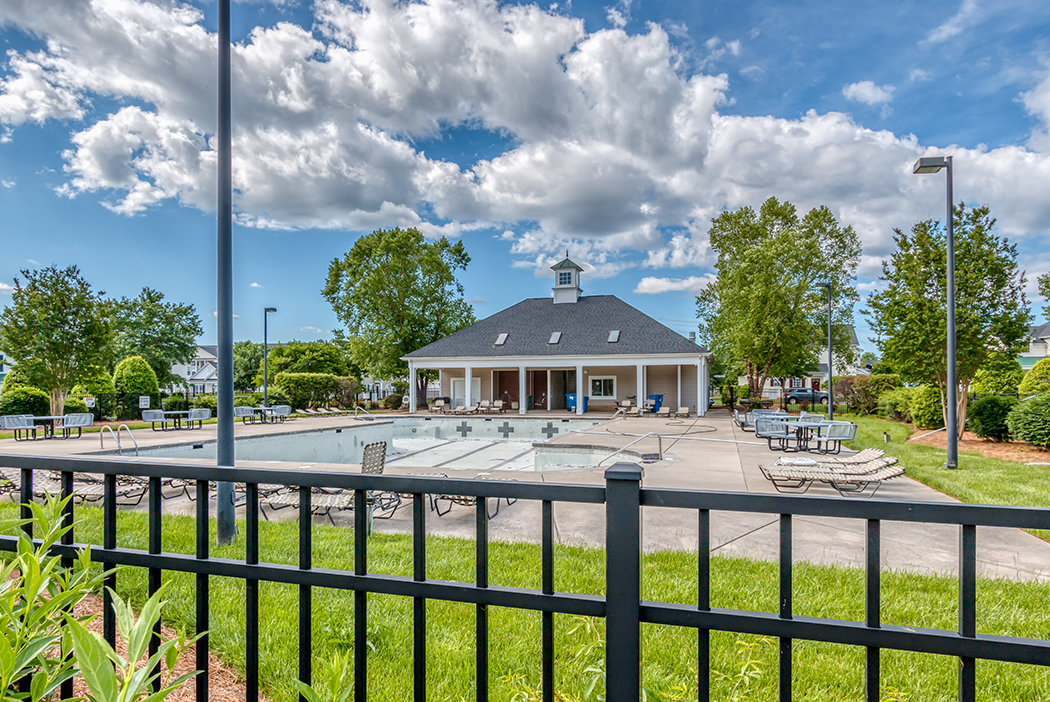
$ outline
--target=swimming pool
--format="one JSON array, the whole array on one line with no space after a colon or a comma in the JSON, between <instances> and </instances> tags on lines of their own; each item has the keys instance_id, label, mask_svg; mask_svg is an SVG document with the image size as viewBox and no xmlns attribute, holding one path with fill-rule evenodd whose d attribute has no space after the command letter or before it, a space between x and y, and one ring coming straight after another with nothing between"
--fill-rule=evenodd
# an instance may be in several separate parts
<instances>
[{"instance_id":1,"label":"swimming pool","mask_svg":"<svg viewBox=\"0 0 1050 702\"><path fill-rule=\"evenodd\" d=\"M594 465L608 450L588 451L575 448L553 455L554 444L549 449L542 442L600 424L608 419L524 419L498 417L412 417L370 422L353 422L339 428L291 430L270 435L238 438L236 442L236 457L240 460L273 461L307 464L316 463L359 464L364 445L377 441L386 441L389 448L387 462L391 465L452 470L562 470ZM141 450L143 455L180 459L185 458L215 459L216 443L210 442L174 445Z\"/></svg>"}]
</instances>

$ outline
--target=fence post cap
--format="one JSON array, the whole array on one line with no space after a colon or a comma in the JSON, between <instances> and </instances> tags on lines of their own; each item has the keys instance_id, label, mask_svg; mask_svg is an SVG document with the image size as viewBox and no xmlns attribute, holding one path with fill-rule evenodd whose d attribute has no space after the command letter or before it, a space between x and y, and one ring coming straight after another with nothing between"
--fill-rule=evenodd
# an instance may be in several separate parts
<instances>
[{"instance_id":1,"label":"fence post cap","mask_svg":"<svg viewBox=\"0 0 1050 702\"><path fill-rule=\"evenodd\" d=\"M628 480L639 481L642 479L644 472L642 467L635 463L623 461L615 463L606 470L604 476L606 480Z\"/></svg>"}]
</instances>

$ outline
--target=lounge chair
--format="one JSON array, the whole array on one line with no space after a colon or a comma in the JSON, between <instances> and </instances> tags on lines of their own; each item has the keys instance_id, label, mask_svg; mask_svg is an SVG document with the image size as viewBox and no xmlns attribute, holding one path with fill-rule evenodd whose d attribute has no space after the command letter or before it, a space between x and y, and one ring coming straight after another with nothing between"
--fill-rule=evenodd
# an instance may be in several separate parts
<instances>
[{"instance_id":1,"label":"lounge chair","mask_svg":"<svg viewBox=\"0 0 1050 702\"><path fill-rule=\"evenodd\" d=\"M0 429L7 431L13 431L15 440L31 439L36 439L36 433L38 428L32 420L23 415L7 415L0 417Z\"/></svg>"},{"instance_id":2,"label":"lounge chair","mask_svg":"<svg viewBox=\"0 0 1050 702\"><path fill-rule=\"evenodd\" d=\"M491 409L491 402L488 400L481 400L477 407L479 411L477 412L486 414L490 413Z\"/></svg>"},{"instance_id":3,"label":"lounge chair","mask_svg":"<svg viewBox=\"0 0 1050 702\"><path fill-rule=\"evenodd\" d=\"M681 406L675 411L674 416L677 418L689 418L690 414L690 409L686 406Z\"/></svg>"},{"instance_id":4,"label":"lounge chair","mask_svg":"<svg viewBox=\"0 0 1050 702\"><path fill-rule=\"evenodd\" d=\"M905 474L905 469L898 465L884 466L873 470L861 472L845 467L835 469L826 464L815 463L811 465L779 465L770 467L760 466L763 474L773 485L778 492L787 493L805 493L816 482L826 483L844 496L859 496L872 497L884 481Z\"/></svg>"},{"instance_id":5,"label":"lounge chair","mask_svg":"<svg viewBox=\"0 0 1050 702\"><path fill-rule=\"evenodd\" d=\"M453 505L473 507L477 505L477 497L473 496L444 494L435 494L430 496L430 501L431 509L436 512L439 516L443 516L451 511ZM517 502L517 498L499 498L495 498L495 509L487 514L490 519L498 515L501 499L509 506ZM486 478L490 481L494 478ZM445 503L444 509L441 507Z\"/></svg>"},{"instance_id":6,"label":"lounge chair","mask_svg":"<svg viewBox=\"0 0 1050 702\"><path fill-rule=\"evenodd\" d=\"M64 438L68 438L72 435L72 431L75 429L77 433L77 438L81 437L83 428L93 426L94 416L90 413L72 413L64 416L60 427Z\"/></svg>"},{"instance_id":7,"label":"lounge chair","mask_svg":"<svg viewBox=\"0 0 1050 702\"><path fill-rule=\"evenodd\" d=\"M655 412L655 413L658 418L662 418L669 419L671 414L671 410L669 406L662 406L659 410Z\"/></svg>"},{"instance_id":8,"label":"lounge chair","mask_svg":"<svg viewBox=\"0 0 1050 702\"><path fill-rule=\"evenodd\" d=\"M396 492L371 490L368 494L368 502L374 518L390 518L401 504L401 496ZM384 473L387 445L385 441L380 441L367 444L364 448L362 456L362 474L380 474ZM377 510L382 514L376 514Z\"/></svg>"},{"instance_id":9,"label":"lounge chair","mask_svg":"<svg viewBox=\"0 0 1050 702\"><path fill-rule=\"evenodd\" d=\"M493 402L492 407L495 414L501 414L506 412L506 408L505 404L503 400L497 400Z\"/></svg>"},{"instance_id":10,"label":"lounge chair","mask_svg":"<svg viewBox=\"0 0 1050 702\"><path fill-rule=\"evenodd\" d=\"M73 492L74 499L83 502L97 502L105 497L105 484L91 476L86 479L84 474L76 473ZM33 477L32 492L34 497L42 498L46 495L62 495L61 477L52 472L44 473L36 470ZM138 505L148 489L148 483L144 486L140 485L118 484L116 490L116 497L126 500L121 504ZM0 476L5 486L0 492L12 493L14 499L20 499L21 475L18 469L0 468Z\"/></svg>"},{"instance_id":11,"label":"lounge chair","mask_svg":"<svg viewBox=\"0 0 1050 702\"><path fill-rule=\"evenodd\" d=\"M450 414L466 414L466 409L464 405L460 405L451 410Z\"/></svg>"},{"instance_id":12,"label":"lounge chair","mask_svg":"<svg viewBox=\"0 0 1050 702\"><path fill-rule=\"evenodd\" d=\"M211 409L207 408L194 408L196 409L191 409L187 415L186 423L187 429L192 429L195 422L198 428L203 428L203 421L209 420L211 417Z\"/></svg>"},{"instance_id":13,"label":"lounge chair","mask_svg":"<svg viewBox=\"0 0 1050 702\"><path fill-rule=\"evenodd\" d=\"M170 424L174 425L174 420L169 418L165 418L163 410L155 409L157 410L149 409L147 410L143 410L141 416L143 422L150 422L152 430L157 431L156 424L160 423L161 427L160 431L166 431L166 425Z\"/></svg>"},{"instance_id":14,"label":"lounge chair","mask_svg":"<svg viewBox=\"0 0 1050 702\"><path fill-rule=\"evenodd\" d=\"M431 413L437 413L439 414L444 412L445 406L444 400L440 399L437 399L428 405L428 411Z\"/></svg>"}]
</instances>

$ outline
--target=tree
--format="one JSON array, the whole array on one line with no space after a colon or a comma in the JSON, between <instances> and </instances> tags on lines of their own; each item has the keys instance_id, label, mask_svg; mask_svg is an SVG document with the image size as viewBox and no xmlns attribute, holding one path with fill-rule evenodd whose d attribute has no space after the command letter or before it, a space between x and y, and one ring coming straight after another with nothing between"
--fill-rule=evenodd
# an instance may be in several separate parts
<instances>
[{"instance_id":1,"label":"tree","mask_svg":"<svg viewBox=\"0 0 1050 702\"><path fill-rule=\"evenodd\" d=\"M1050 303L1050 272L1047 272L1037 278L1038 289L1040 296L1041 296ZM1043 307L1044 317L1050 319L1050 304Z\"/></svg>"},{"instance_id":2,"label":"tree","mask_svg":"<svg viewBox=\"0 0 1050 702\"><path fill-rule=\"evenodd\" d=\"M956 245L956 325L958 398L957 415L959 427L965 427L968 393L974 376L993 352L1015 355L1024 348L1030 317L1023 289L1026 282L1023 272L1018 270L1016 247L993 233L995 222L986 206L967 208L963 202L954 209ZM884 291L872 294L867 301L873 330L877 332L883 356L906 382L934 385L942 391L942 409L946 390L946 231L940 223L928 220L914 224L910 235L895 229L897 249L883 265L882 280L888 285Z\"/></svg>"},{"instance_id":3,"label":"tree","mask_svg":"<svg viewBox=\"0 0 1050 702\"><path fill-rule=\"evenodd\" d=\"M815 369L827 337L827 292L814 287L816 281L829 281L832 286L833 348L836 358L854 362L849 328L853 320L853 306L857 297L854 284L862 246L852 227L841 228L828 207L816 207L800 219L793 204L770 197L756 213L750 206L720 215L711 223L710 242L718 257L715 267L719 277L696 297L701 337L717 357L724 359L726 367L743 367L751 396L757 396L769 378L795 377Z\"/></svg>"},{"instance_id":4,"label":"tree","mask_svg":"<svg viewBox=\"0 0 1050 702\"><path fill-rule=\"evenodd\" d=\"M144 286L137 298L131 299L124 297L108 303L115 332L113 347L114 361L135 355L143 357L154 371L159 383L165 386L185 380L170 373L173 364L190 362L196 351L196 340L203 332L201 321L193 304L165 303L163 293Z\"/></svg>"},{"instance_id":5,"label":"tree","mask_svg":"<svg viewBox=\"0 0 1050 702\"><path fill-rule=\"evenodd\" d=\"M294 373L317 373L338 376L347 376L353 372L350 364L342 347L334 343L323 341L306 342L293 341L270 347L267 360L268 384L275 384L276 375L283 372ZM262 385L261 353L255 381L257 387Z\"/></svg>"},{"instance_id":6,"label":"tree","mask_svg":"<svg viewBox=\"0 0 1050 702\"><path fill-rule=\"evenodd\" d=\"M33 358L32 384L49 388L50 410L53 415L63 414L65 394L80 376L104 361L112 336L112 328L101 298L104 293L95 293L75 265L62 269L53 265L43 269L21 271L25 284L16 278L10 306L0 312L0 351L14 359L16 366Z\"/></svg>"},{"instance_id":7,"label":"tree","mask_svg":"<svg viewBox=\"0 0 1050 702\"><path fill-rule=\"evenodd\" d=\"M263 353L262 345L249 341L238 341L233 344L234 388L240 391L250 391L257 387L256 378L261 372Z\"/></svg>"},{"instance_id":8,"label":"tree","mask_svg":"<svg viewBox=\"0 0 1050 702\"><path fill-rule=\"evenodd\" d=\"M1018 387L1024 377L1024 371L1014 355L999 352L992 352L988 357L985 363L979 368L974 377L971 390L978 393L994 393L1009 394L1018 392Z\"/></svg>"},{"instance_id":9,"label":"tree","mask_svg":"<svg viewBox=\"0 0 1050 702\"><path fill-rule=\"evenodd\" d=\"M343 258L332 260L322 292L346 330L336 330L336 339L349 342L353 359L372 377L394 379L406 377L408 368L403 356L476 322L472 307L463 299L463 287L456 277L456 271L465 270L470 260L462 241L452 243L444 237L428 243L417 229L396 229L379 230L360 238ZM420 372L417 377L417 405L426 407L426 390L430 375Z\"/></svg>"},{"instance_id":10,"label":"tree","mask_svg":"<svg viewBox=\"0 0 1050 702\"><path fill-rule=\"evenodd\" d=\"M158 391L158 380L153 370L144 358L138 355L126 357L118 363L114 373L113 381L116 392L121 394L140 395L147 395Z\"/></svg>"},{"instance_id":11,"label":"tree","mask_svg":"<svg viewBox=\"0 0 1050 702\"><path fill-rule=\"evenodd\" d=\"M1050 393L1050 358L1044 358L1035 364L1032 369L1026 373L1019 387L1019 392L1026 394L1033 394Z\"/></svg>"}]
</instances>

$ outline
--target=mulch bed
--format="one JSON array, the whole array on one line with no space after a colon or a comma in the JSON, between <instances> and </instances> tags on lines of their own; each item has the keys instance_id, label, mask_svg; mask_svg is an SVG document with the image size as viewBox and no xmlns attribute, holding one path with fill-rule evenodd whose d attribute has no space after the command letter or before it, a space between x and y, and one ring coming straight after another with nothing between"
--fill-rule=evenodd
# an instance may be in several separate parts
<instances>
[{"instance_id":1,"label":"mulch bed","mask_svg":"<svg viewBox=\"0 0 1050 702\"><path fill-rule=\"evenodd\" d=\"M976 453L984 457L1025 463L1040 462L1050 462L1050 451L1021 442L1006 442L1000 443L981 438L968 431L959 436L958 450ZM916 429L912 426L915 433L908 441L947 450L947 432L942 430L924 437L917 438L931 430Z\"/></svg>"}]
</instances>

